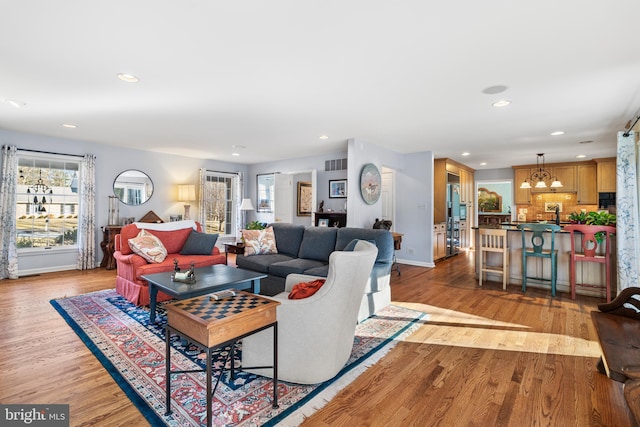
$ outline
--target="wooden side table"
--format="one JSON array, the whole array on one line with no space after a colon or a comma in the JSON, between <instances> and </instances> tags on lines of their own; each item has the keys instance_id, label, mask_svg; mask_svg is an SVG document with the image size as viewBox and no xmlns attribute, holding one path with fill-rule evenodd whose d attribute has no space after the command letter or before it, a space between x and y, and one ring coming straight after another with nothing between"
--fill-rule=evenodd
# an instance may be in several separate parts
<instances>
[{"instance_id":1,"label":"wooden side table","mask_svg":"<svg viewBox=\"0 0 640 427\"><path fill-rule=\"evenodd\" d=\"M225 248L225 264L228 264L228 254L243 254L245 246L244 243L239 242L241 243L226 243L224 244Z\"/></svg>"},{"instance_id":2,"label":"wooden side table","mask_svg":"<svg viewBox=\"0 0 640 427\"><path fill-rule=\"evenodd\" d=\"M180 301L166 305L167 315L166 338L166 414L171 414L171 374L190 372L194 371L171 371L171 333L177 334L191 341L206 351L207 415L207 427L212 426L212 399L222 374L221 371L214 388L212 385L212 350L230 345L234 346L238 340L265 329L272 327L274 332L273 349L273 408L277 408L277 325L276 310L279 302L243 291L236 291L236 296L217 300L207 295ZM233 348L231 354L231 377L234 378ZM225 362L220 370L224 370Z\"/></svg>"},{"instance_id":3,"label":"wooden side table","mask_svg":"<svg viewBox=\"0 0 640 427\"><path fill-rule=\"evenodd\" d=\"M100 265L101 269L106 267L107 270L111 270L116 269L116 262L113 256L115 249L114 244L115 236L121 232L122 226L116 225L108 225L102 227L103 235L103 240L100 244L101 248L103 252L103 258Z\"/></svg>"}]
</instances>

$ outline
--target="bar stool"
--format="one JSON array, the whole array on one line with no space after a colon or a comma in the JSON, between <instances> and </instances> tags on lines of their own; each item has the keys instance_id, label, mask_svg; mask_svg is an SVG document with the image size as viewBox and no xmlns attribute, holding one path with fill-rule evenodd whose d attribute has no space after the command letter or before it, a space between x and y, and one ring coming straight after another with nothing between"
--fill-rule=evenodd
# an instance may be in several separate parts
<instances>
[{"instance_id":1,"label":"bar stool","mask_svg":"<svg viewBox=\"0 0 640 427\"><path fill-rule=\"evenodd\" d=\"M509 258L507 240L507 230L488 228L479 228L479 236L480 240L479 245L480 264L479 279L479 286L482 287L483 278L483 274L487 272L502 274L503 282L503 289L506 290L509 276ZM502 253L502 266L487 265L486 255L489 253Z\"/></svg>"},{"instance_id":2,"label":"bar stool","mask_svg":"<svg viewBox=\"0 0 640 427\"><path fill-rule=\"evenodd\" d=\"M564 227L571 233L570 277L571 291L571 298L575 300L576 286L602 288L598 285L588 284L576 284L576 262L592 262L604 264L606 277L605 282L606 301L608 304L611 300L611 235L615 234L615 227L609 226L572 224ZM575 233L581 233L580 246L576 247ZM604 243L603 254L597 254L598 247ZM598 237L602 237L600 245L595 235L601 233Z\"/></svg>"},{"instance_id":3,"label":"bar stool","mask_svg":"<svg viewBox=\"0 0 640 427\"><path fill-rule=\"evenodd\" d=\"M524 224L519 224L517 228L521 230L522 238L522 290L526 293L526 287L527 279L533 279L539 281L547 281L551 282L552 297L556 295L557 269L557 251L555 248L555 232L560 231L561 227L555 224L533 223L526 223ZM527 257L542 258L548 258L551 262L551 279L540 277L527 277ZM543 249L545 241L544 236L544 232L550 232L550 249ZM531 241L532 247L526 247L526 232L532 232Z\"/></svg>"}]
</instances>

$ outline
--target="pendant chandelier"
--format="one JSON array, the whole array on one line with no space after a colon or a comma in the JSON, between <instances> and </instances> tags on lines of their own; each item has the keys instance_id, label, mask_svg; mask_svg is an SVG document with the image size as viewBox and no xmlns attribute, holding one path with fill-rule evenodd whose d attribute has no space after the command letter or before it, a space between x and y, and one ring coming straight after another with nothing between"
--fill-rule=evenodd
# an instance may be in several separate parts
<instances>
[{"instance_id":1,"label":"pendant chandelier","mask_svg":"<svg viewBox=\"0 0 640 427\"><path fill-rule=\"evenodd\" d=\"M544 153L537 153L537 167L535 171L531 174L529 178L523 181L520 186L521 189L529 189L533 187L540 189L548 187L546 181L551 181L550 188L554 189L563 187L562 183L558 180L556 176L552 175L550 171L546 170L544 166ZM540 164L540 159L542 159L542 164Z\"/></svg>"},{"instance_id":2,"label":"pendant chandelier","mask_svg":"<svg viewBox=\"0 0 640 427\"><path fill-rule=\"evenodd\" d=\"M44 194L53 194L53 190L49 186L45 184L42 178L42 168L39 172L39 177L35 183L28 186L27 191L28 195L34 194L33 199L33 203L38 205L38 212L46 212L44 205L48 202ZM43 193L40 200L38 193ZM51 201L49 199L49 204Z\"/></svg>"}]
</instances>

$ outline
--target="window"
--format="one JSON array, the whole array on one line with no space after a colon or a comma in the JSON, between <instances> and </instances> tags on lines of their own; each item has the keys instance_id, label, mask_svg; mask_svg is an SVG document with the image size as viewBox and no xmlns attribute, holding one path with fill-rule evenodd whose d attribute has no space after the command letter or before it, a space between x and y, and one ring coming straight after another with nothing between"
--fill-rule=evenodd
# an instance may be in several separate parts
<instances>
[{"instance_id":1,"label":"window","mask_svg":"<svg viewBox=\"0 0 640 427\"><path fill-rule=\"evenodd\" d=\"M18 164L17 191L16 198L17 238L16 243L18 249L67 247L77 246L78 211L79 197L78 193L79 183L79 169L80 161L68 160L65 156L60 159L18 155Z\"/></svg>"},{"instance_id":2,"label":"window","mask_svg":"<svg viewBox=\"0 0 640 427\"><path fill-rule=\"evenodd\" d=\"M206 233L218 233L221 235L231 235L235 234L234 195L234 190L236 187L237 176L233 174L227 174L207 171L204 188L203 200L205 216L204 221L205 221L204 228Z\"/></svg>"}]
</instances>

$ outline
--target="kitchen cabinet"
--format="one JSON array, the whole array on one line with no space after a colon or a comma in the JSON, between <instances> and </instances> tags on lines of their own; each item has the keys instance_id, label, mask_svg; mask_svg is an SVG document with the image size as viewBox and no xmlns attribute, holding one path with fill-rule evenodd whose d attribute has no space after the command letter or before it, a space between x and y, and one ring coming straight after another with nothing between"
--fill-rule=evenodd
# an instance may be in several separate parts
<instances>
[{"instance_id":1,"label":"kitchen cabinet","mask_svg":"<svg viewBox=\"0 0 640 427\"><path fill-rule=\"evenodd\" d=\"M461 204L473 204L474 200L474 174L464 169L460 169L460 182L461 186L460 201Z\"/></svg>"},{"instance_id":2,"label":"kitchen cabinet","mask_svg":"<svg viewBox=\"0 0 640 427\"><path fill-rule=\"evenodd\" d=\"M545 165L545 169L555 177L562 183L563 187L554 190L550 187L552 180L545 180L547 187L540 189L535 188L535 182L531 183L532 189L520 189L522 182L529 179L532 173L536 172L539 168L531 166L514 166L515 205L530 205L532 202L532 195L536 194L557 192L560 193L572 193L577 192L577 202L580 204L597 204L596 175L596 164L593 162L582 162L571 165L567 164Z\"/></svg>"},{"instance_id":3,"label":"kitchen cabinet","mask_svg":"<svg viewBox=\"0 0 640 427\"><path fill-rule=\"evenodd\" d=\"M467 248L470 246L469 241L469 232L468 225L467 221L460 221L460 248Z\"/></svg>"},{"instance_id":4,"label":"kitchen cabinet","mask_svg":"<svg viewBox=\"0 0 640 427\"><path fill-rule=\"evenodd\" d=\"M570 165L566 166L554 166L552 174L562 183L563 187L557 189L557 192L577 192L576 177L577 170L576 166ZM550 185L551 181L547 184Z\"/></svg>"},{"instance_id":5,"label":"kitchen cabinet","mask_svg":"<svg viewBox=\"0 0 640 427\"><path fill-rule=\"evenodd\" d=\"M531 173L529 168L515 168L514 171L514 181L515 205L527 205L531 204L531 193L529 189L521 189L520 186L525 180L529 179Z\"/></svg>"},{"instance_id":6,"label":"kitchen cabinet","mask_svg":"<svg viewBox=\"0 0 640 427\"><path fill-rule=\"evenodd\" d=\"M440 259L444 258L446 255L446 223L443 222L441 223L434 224L433 249L433 255L434 261Z\"/></svg>"},{"instance_id":7,"label":"kitchen cabinet","mask_svg":"<svg viewBox=\"0 0 640 427\"><path fill-rule=\"evenodd\" d=\"M595 159L597 163L596 179L597 183L597 192L616 192L616 158L608 158L604 159Z\"/></svg>"},{"instance_id":8,"label":"kitchen cabinet","mask_svg":"<svg viewBox=\"0 0 640 427\"><path fill-rule=\"evenodd\" d=\"M596 177L596 164L581 164L577 166L577 203L581 204L598 205L598 199Z\"/></svg>"},{"instance_id":9,"label":"kitchen cabinet","mask_svg":"<svg viewBox=\"0 0 640 427\"><path fill-rule=\"evenodd\" d=\"M577 192L576 183L576 166L572 165L563 165L553 167L545 166L545 169L551 174L551 178L543 180L547 186L546 188L536 188L535 183L532 183L531 193L548 193L552 191L551 186L554 177L558 179L562 183L563 187L555 189L558 192ZM537 172L540 168L530 168L530 174Z\"/></svg>"}]
</instances>

